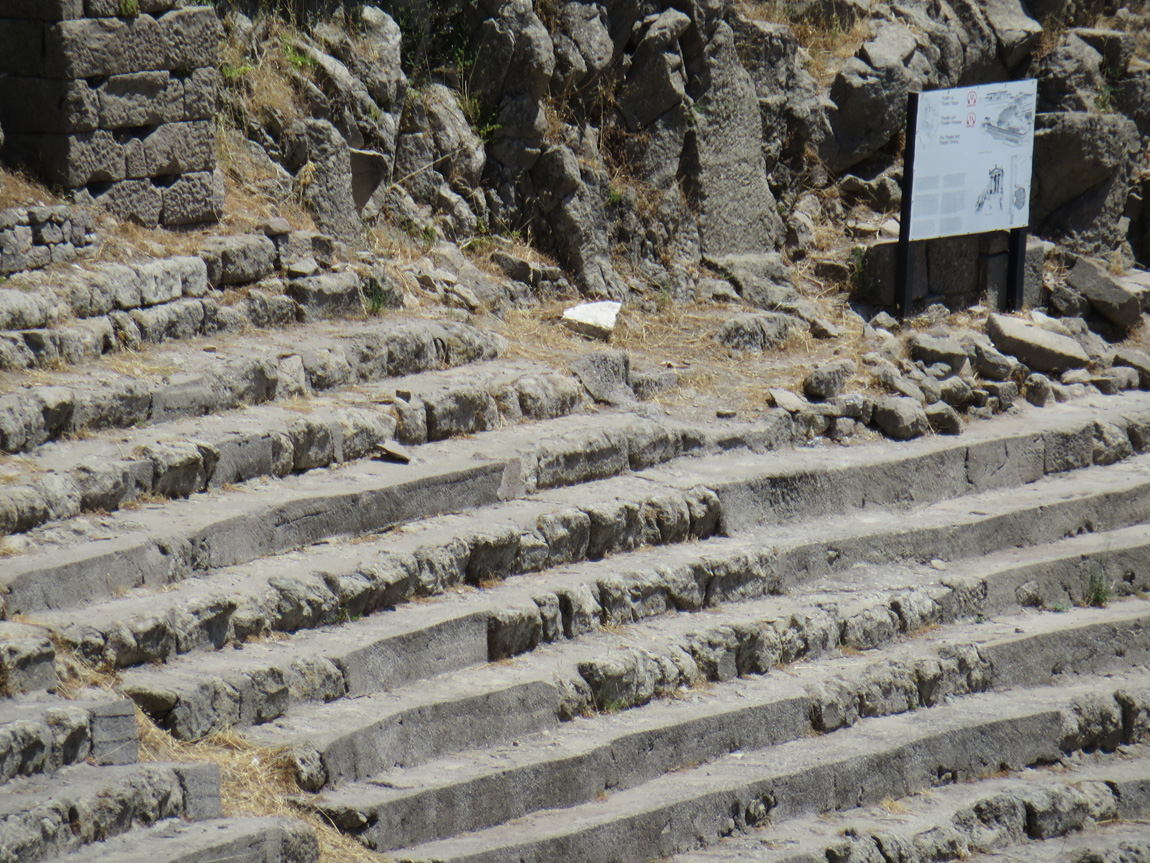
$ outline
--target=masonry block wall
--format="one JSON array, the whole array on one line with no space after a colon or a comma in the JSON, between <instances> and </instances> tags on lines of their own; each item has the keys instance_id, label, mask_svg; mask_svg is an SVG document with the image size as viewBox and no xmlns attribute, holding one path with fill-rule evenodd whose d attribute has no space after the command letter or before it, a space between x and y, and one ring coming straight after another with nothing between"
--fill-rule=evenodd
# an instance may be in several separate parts
<instances>
[{"instance_id":1,"label":"masonry block wall","mask_svg":"<svg viewBox=\"0 0 1150 863\"><path fill-rule=\"evenodd\" d=\"M178 226L218 220L223 206L222 178L216 173L215 113L218 83L217 56L221 22L212 6L184 6L183 0L0 0L0 118L6 150L49 184L76 192L77 202L96 201L118 217L149 226Z\"/></svg>"}]
</instances>

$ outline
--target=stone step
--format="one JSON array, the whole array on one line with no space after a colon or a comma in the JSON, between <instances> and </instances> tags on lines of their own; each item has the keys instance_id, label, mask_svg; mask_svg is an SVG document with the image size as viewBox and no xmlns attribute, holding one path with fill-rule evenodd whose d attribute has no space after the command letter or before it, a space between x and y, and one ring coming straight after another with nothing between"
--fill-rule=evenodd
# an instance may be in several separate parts
<instances>
[{"instance_id":1,"label":"stone step","mask_svg":"<svg viewBox=\"0 0 1150 863\"><path fill-rule=\"evenodd\" d=\"M68 371L0 373L0 451L12 453L30 452L48 441L102 429L114 429L212 414L237 407L307 395L339 387L494 358L504 349L501 336L462 323L392 317L375 320L303 325L286 330L261 333L257 347L249 336L237 335L152 347L139 354L108 357Z\"/></svg>"},{"instance_id":2,"label":"stone step","mask_svg":"<svg viewBox=\"0 0 1150 863\"><path fill-rule=\"evenodd\" d=\"M126 671L121 684L155 720L182 739L195 739L221 726L251 724L279 716L295 702L354 696L410 684L423 677L500 659L557 641L688 611L710 610L641 624L596 641L591 657L581 650L572 677L597 705L646 702L654 691L622 691L617 667L649 666L650 656L665 656L677 676L658 685L661 691L692 683L674 658L689 654L703 679L725 679L752 669L751 656L769 665L809 655L815 631L820 649L865 648L940 621L1000 613L1021 605L1070 606L1090 601L1091 580L1100 577L1097 600L1150 588L1150 539L1141 523L1150 516L1150 480L1139 459L1130 464L1091 469L1082 476L1055 476L1017 490L1000 490L964 499L965 519L946 503L874 522L841 518L754 530L740 536L645 550L508 581L477 593L451 594L433 603L414 603L325 630L220 653L195 653L161 667ZM951 561L941 573L934 565L909 566L898 555L913 556L920 546ZM158 630L158 618L137 618L135 644ZM1115 530L1055 541L1088 525ZM623 675L629 682L660 680L660 674ZM751 600L788 589L795 595L787 599ZM778 634L768 647L762 640L765 626ZM882 562L873 572L857 568L862 561ZM200 623L211 618L205 613L187 618ZM640 650L617 647L627 640ZM1046 544L1017 550L1029 541ZM188 612L186 598L175 606ZM114 633L115 618L103 628Z\"/></svg>"},{"instance_id":3,"label":"stone step","mask_svg":"<svg viewBox=\"0 0 1150 863\"><path fill-rule=\"evenodd\" d=\"M675 693L682 687L768 670L776 664L814 658L836 650L870 650L921 628L962 619L993 616L1034 602L1034 596L1090 595L1089 579L1107 565L1110 535L1067 541L1066 555L1054 558L1045 548L1033 556L1009 554L1000 566L970 561L970 576L934 578L880 568L859 574L869 582L856 586L848 575L812 586L799 597L757 599L730 606L636 623L621 631L595 634L562 649L566 675L586 701L575 709L622 709ZM1146 590L1147 550L1144 527L1138 525L1126 538L1137 544L1129 557L1120 549L1124 566L1115 572L1133 571L1132 585L1116 581L1126 593ZM523 658L524 665L556 660L552 651ZM1127 561L1136 569L1125 570Z\"/></svg>"},{"instance_id":4,"label":"stone step","mask_svg":"<svg viewBox=\"0 0 1150 863\"><path fill-rule=\"evenodd\" d=\"M89 522L72 518L49 533L27 535L38 541L24 552L7 558L0 586L6 595L5 616L37 611L70 609L143 585L159 587L202 573L339 536L350 537L381 531L438 514L469 509L545 489L576 484L642 469L691 451L709 451L736 444L764 450L791 442L791 421L784 412L773 412L758 424L708 433L707 427L642 419L626 413L562 417L540 426L525 425L420 447L418 461L404 465L370 460L281 479L256 480L239 489L146 505L106 516L96 528Z\"/></svg>"},{"instance_id":5,"label":"stone step","mask_svg":"<svg viewBox=\"0 0 1150 863\"><path fill-rule=\"evenodd\" d=\"M5 863L31 863L77 850L82 846L121 834L138 825L148 825L169 817L194 821L221 817L219 766L212 764L151 764L97 767L82 765L64 768L53 775L28 777L8 783L0 797L0 859Z\"/></svg>"},{"instance_id":6,"label":"stone step","mask_svg":"<svg viewBox=\"0 0 1150 863\"><path fill-rule=\"evenodd\" d=\"M1041 859L1055 839L1065 848L1076 841L1095 851L1119 841L1139 840L1150 852L1150 828L1144 823L1133 829L1112 822L1146 821L1150 814L1150 750L1143 744L1124 748L1121 755L1096 754L1082 759L1068 759L1056 768L1025 769L1006 776L971 783L945 785L878 806L824 814L730 836L713 847L672 857L670 863L810 863L831 860L897 860L901 863L929 863L948 859L1025 860ZM1077 859L1058 851L1053 859Z\"/></svg>"},{"instance_id":7,"label":"stone step","mask_svg":"<svg viewBox=\"0 0 1150 863\"><path fill-rule=\"evenodd\" d=\"M0 533L20 533L88 511L112 512L143 499L182 497L266 476L284 476L379 454L380 445L398 439L409 445L492 429L513 422L554 418L580 410L586 404L577 379L534 364L476 360L465 368L419 374L292 401L250 406L212 416L159 422L140 428L109 431L43 445L29 455L0 466L0 475L8 485L0 499ZM27 505L38 498L44 506ZM19 548L11 539L5 547Z\"/></svg>"},{"instance_id":8,"label":"stone step","mask_svg":"<svg viewBox=\"0 0 1150 863\"><path fill-rule=\"evenodd\" d=\"M317 863L320 858L317 840L311 829L298 820L285 817L238 817L191 822L167 819L155 825L87 846L76 852L51 859L48 863Z\"/></svg>"},{"instance_id":9,"label":"stone step","mask_svg":"<svg viewBox=\"0 0 1150 863\"><path fill-rule=\"evenodd\" d=\"M415 597L438 595L480 585L491 586L506 575L530 572L630 550L708 537L714 533L718 520L717 500L703 490L683 491L632 477L618 477L567 489L538 493L528 498L480 507L468 513L428 518L366 540L339 544L324 544L223 569L157 590L137 588L124 596L68 612L35 612L25 617L54 630L61 640L93 663L120 667L173 658L178 654L267 634L348 622ZM389 631L365 620L361 625L370 641ZM462 610L464 619L478 619L472 609ZM481 654L487 658L485 627ZM408 607L400 617L421 612Z\"/></svg>"},{"instance_id":10,"label":"stone step","mask_svg":"<svg viewBox=\"0 0 1150 863\"><path fill-rule=\"evenodd\" d=\"M627 713L576 719L557 730L489 749L457 753L409 768L385 771L367 780L325 791L315 804L323 816L379 852L481 829L543 809L571 806L740 749L755 749L842 727L825 723L833 707L843 724L854 724L861 717L891 715L938 704L969 692L1059 682L1072 674L1093 673L1142 666L1150 655L1150 603L1136 599L1108 612L1087 608L1063 617L1030 614L1006 619L996 625L947 626L881 654L829 659L719 686L717 691L698 691Z\"/></svg>"},{"instance_id":11,"label":"stone step","mask_svg":"<svg viewBox=\"0 0 1150 863\"><path fill-rule=\"evenodd\" d=\"M1092 746L1126 715L1137 716L1150 696L1150 677L1144 672L1083 681L1046 689L974 695L957 704L866 720L832 735L799 739L759 750L735 751L705 764L668 774L577 806L538 812L492 828L396 851L392 856L398 861L541 861L559 859L636 863L712 844L737 829L782 822L805 815L877 804L942 784L968 781L998 772L1059 760L1064 753ZM1134 742L1149 731L1142 723L1120 742Z\"/></svg>"},{"instance_id":12,"label":"stone step","mask_svg":"<svg viewBox=\"0 0 1150 863\"><path fill-rule=\"evenodd\" d=\"M524 732L519 724L504 729L503 702L486 698L489 691L531 692L533 712L549 723L600 710L613 711L645 704L657 695L678 695L707 681L728 680L737 673L765 673L776 666L833 655L846 643L852 625L861 620L869 647L886 647L899 635L898 623L878 624L889 611L889 597L876 598L868 608L860 601L842 614L825 594L815 602L765 600L749 603L735 614L700 612L713 619L709 626L685 614L668 622L679 625L676 635L657 624L638 625L544 648L510 665L497 664L433 678L386 694L339 699L337 689L329 703L291 706L290 685L270 673L200 680L178 693L184 698L174 716L163 714L173 700L162 676L138 677L125 687L146 708L180 729L196 729L215 716L260 720L259 709L287 715L246 732L265 746L288 749L301 785L310 790L367 777L392 764L408 764L475 745L457 730L462 721L481 727L487 744ZM812 720L819 731L852 723L858 716L911 709L921 697L925 704L962 689L960 683L935 682L931 665L919 692L919 667L909 660L876 676L864 668L858 685L837 684L817 694ZM1083 635L1066 636L1065 644L1084 654L1086 659L1064 658L1032 672L1043 678L1058 670L1090 670L1090 656L1106 662L1113 658L1098 649L1091 633L1112 631L1105 622ZM436 749L401 749L389 733L381 737L377 716L399 702L406 734L436 742ZM1133 657L1145 656L1142 610L1122 635ZM872 692L863 701L858 694L878 686L883 698ZM1047 662L1046 653L1035 653L1035 661ZM1018 663L1019 668L1032 669L1030 659ZM245 704L250 710L246 717L237 712ZM430 701L435 709L420 711ZM441 697L449 689L454 700Z\"/></svg>"},{"instance_id":13,"label":"stone step","mask_svg":"<svg viewBox=\"0 0 1150 863\"><path fill-rule=\"evenodd\" d=\"M490 666L445 674L422 681L422 685L389 693L374 693L324 704L303 704L271 722L247 729L244 736L258 746L289 747L299 784L309 790L363 778L386 769L419 763L443 754L500 743L510 738L556 728L560 722L557 706L561 691L548 672L525 672L515 667Z\"/></svg>"},{"instance_id":14,"label":"stone step","mask_svg":"<svg viewBox=\"0 0 1150 863\"><path fill-rule=\"evenodd\" d=\"M21 693L48 691L55 692L58 682L55 666L56 656L55 648L44 629L10 621L0 621L0 695L11 696Z\"/></svg>"},{"instance_id":15,"label":"stone step","mask_svg":"<svg viewBox=\"0 0 1150 863\"><path fill-rule=\"evenodd\" d=\"M1115 823L1104 825L1099 829L987 853L973 855L966 859L972 863L1150 863L1150 831L1144 823L1134 824Z\"/></svg>"},{"instance_id":16,"label":"stone step","mask_svg":"<svg viewBox=\"0 0 1150 863\"><path fill-rule=\"evenodd\" d=\"M32 701L9 699L0 701L0 784L21 776L55 772L63 767L88 761L97 764L124 765L137 762L138 740L134 702L121 698L89 701L44 697Z\"/></svg>"},{"instance_id":17,"label":"stone step","mask_svg":"<svg viewBox=\"0 0 1150 863\"><path fill-rule=\"evenodd\" d=\"M8 615L40 609L67 608L143 584L163 585L199 571L237 563L330 537L382 529L447 510L465 509L545 488L574 484L656 464L685 452L743 444L762 451L793 439L790 418L775 411L747 431L701 435L697 427L629 419L624 415L550 420L543 440L537 430L512 429L483 438L485 461L477 462L472 441L447 442L427 448L425 464L403 466L360 463L343 467L336 477L320 472L269 484L255 483L239 494L177 502L109 516L97 531L74 519L11 562L5 574ZM934 439L900 447L895 454L881 447L857 447L834 452L806 450L784 456L727 455L647 474L650 478L684 489L702 484L719 494L727 532L760 522L908 502L926 503L991 488L1030 482L1043 475L1089 465L1095 460L1096 432L1112 419L1130 429L1125 451L1097 456L1102 463L1130 453L1132 441L1146 443L1140 431L1150 396L1132 394L1034 412L971 433L962 442ZM879 473L890 478L879 481L867 477Z\"/></svg>"}]
</instances>

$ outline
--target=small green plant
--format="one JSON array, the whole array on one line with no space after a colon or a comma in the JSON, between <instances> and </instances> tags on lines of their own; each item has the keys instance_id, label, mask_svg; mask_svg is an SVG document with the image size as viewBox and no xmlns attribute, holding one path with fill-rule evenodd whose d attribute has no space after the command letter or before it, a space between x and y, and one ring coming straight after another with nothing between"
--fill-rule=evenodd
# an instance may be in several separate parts
<instances>
[{"instance_id":1,"label":"small green plant","mask_svg":"<svg viewBox=\"0 0 1150 863\"><path fill-rule=\"evenodd\" d=\"M618 186L613 182L609 185L606 197L606 203L612 207L620 207L624 202L624 197L622 192Z\"/></svg>"},{"instance_id":2,"label":"small green plant","mask_svg":"<svg viewBox=\"0 0 1150 863\"><path fill-rule=\"evenodd\" d=\"M475 135L485 144L490 143L502 127L489 109L485 105L482 99L466 89L459 95L460 107L466 117Z\"/></svg>"},{"instance_id":3,"label":"small green plant","mask_svg":"<svg viewBox=\"0 0 1150 863\"><path fill-rule=\"evenodd\" d=\"M237 67L232 66L226 63L222 63L219 69L221 76L226 80L233 80L241 78L254 70L252 65L245 63Z\"/></svg>"},{"instance_id":4,"label":"small green plant","mask_svg":"<svg viewBox=\"0 0 1150 863\"><path fill-rule=\"evenodd\" d=\"M341 625L356 622L362 618L362 613L350 613L346 607L341 607L337 614L334 622Z\"/></svg>"},{"instance_id":5,"label":"small green plant","mask_svg":"<svg viewBox=\"0 0 1150 863\"><path fill-rule=\"evenodd\" d=\"M867 295L871 293L873 288L873 277L868 264L866 246L856 246L851 250L850 259L850 284L852 291L860 295Z\"/></svg>"},{"instance_id":6,"label":"small green plant","mask_svg":"<svg viewBox=\"0 0 1150 863\"><path fill-rule=\"evenodd\" d=\"M299 71L303 71L315 67L318 63L312 56L293 44L285 42L284 47L285 56L292 67Z\"/></svg>"},{"instance_id":7,"label":"small green plant","mask_svg":"<svg viewBox=\"0 0 1150 863\"><path fill-rule=\"evenodd\" d=\"M369 277L366 281L364 291L367 313L372 316L378 316L385 309L395 304L395 289L390 285L381 284L375 277Z\"/></svg>"},{"instance_id":8,"label":"small green plant","mask_svg":"<svg viewBox=\"0 0 1150 863\"><path fill-rule=\"evenodd\" d=\"M119 0L119 11L120 17L135 17L139 15L139 7L138 0Z\"/></svg>"},{"instance_id":9,"label":"small green plant","mask_svg":"<svg viewBox=\"0 0 1150 863\"><path fill-rule=\"evenodd\" d=\"M603 698L600 703L599 710L603 713L614 714L628 709L632 706L632 702L628 698L621 696L616 697L611 697Z\"/></svg>"},{"instance_id":10,"label":"small green plant","mask_svg":"<svg viewBox=\"0 0 1150 863\"><path fill-rule=\"evenodd\" d=\"M1062 602L1058 602L1053 606L1052 611L1059 614L1067 612L1067 606Z\"/></svg>"},{"instance_id":11,"label":"small green plant","mask_svg":"<svg viewBox=\"0 0 1150 863\"><path fill-rule=\"evenodd\" d=\"M1103 608L1107 606L1111 597L1111 586L1105 575L1101 569L1091 574L1088 585L1087 601L1089 606Z\"/></svg>"}]
</instances>

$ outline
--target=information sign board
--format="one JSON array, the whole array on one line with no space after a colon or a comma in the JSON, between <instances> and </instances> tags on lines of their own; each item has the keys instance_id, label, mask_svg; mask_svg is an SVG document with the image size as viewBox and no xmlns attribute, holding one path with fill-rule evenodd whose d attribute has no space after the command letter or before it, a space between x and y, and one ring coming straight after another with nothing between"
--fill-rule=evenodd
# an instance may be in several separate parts
<instances>
[{"instance_id":1,"label":"information sign board","mask_svg":"<svg viewBox=\"0 0 1150 863\"><path fill-rule=\"evenodd\" d=\"M1033 156L1037 84L1035 79L918 93L912 160L909 241L1022 228L1028 225Z\"/></svg>"}]
</instances>

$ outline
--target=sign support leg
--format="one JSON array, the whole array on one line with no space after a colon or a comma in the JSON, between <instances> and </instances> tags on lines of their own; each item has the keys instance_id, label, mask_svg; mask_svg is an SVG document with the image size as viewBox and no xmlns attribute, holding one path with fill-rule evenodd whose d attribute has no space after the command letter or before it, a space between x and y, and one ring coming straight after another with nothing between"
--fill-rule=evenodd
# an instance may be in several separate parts
<instances>
[{"instance_id":1,"label":"sign support leg","mask_svg":"<svg viewBox=\"0 0 1150 863\"><path fill-rule=\"evenodd\" d=\"M1025 282L1025 262L1028 230L1024 227L1012 229L1009 234L1009 244L1006 301L1007 311L1021 311L1023 307Z\"/></svg>"},{"instance_id":2,"label":"sign support leg","mask_svg":"<svg viewBox=\"0 0 1150 863\"><path fill-rule=\"evenodd\" d=\"M910 314L913 295L913 248L910 238L912 211L912 196L919 97L919 93L909 93L908 97L906 131L906 141L904 153L900 223L900 231L896 256L895 279L895 301L900 319L904 319Z\"/></svg>"}]
</instances>

